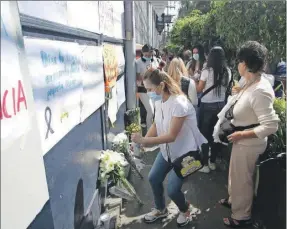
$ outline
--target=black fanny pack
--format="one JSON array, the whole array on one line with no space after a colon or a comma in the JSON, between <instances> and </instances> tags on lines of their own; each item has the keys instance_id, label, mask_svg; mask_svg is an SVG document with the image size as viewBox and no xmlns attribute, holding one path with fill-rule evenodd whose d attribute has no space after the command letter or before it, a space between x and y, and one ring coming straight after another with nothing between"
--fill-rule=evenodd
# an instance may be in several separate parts
<instances>
[{"instance_id":1,"label":"black fanny pack","mask_svg":"<svg viewBox=\"0 0 287 229\"><path fill-rule=\"evenodd\" d=\"M253 124L246 126L234 126L231 122L231 120L225 120L222 124L221 122L219 136L220 141L224 143L228 143L229 142L227 138L230 135L237 131L243 131L245 130L254 128L260 125L261 124Z\"/></svg>"}]
</instances>

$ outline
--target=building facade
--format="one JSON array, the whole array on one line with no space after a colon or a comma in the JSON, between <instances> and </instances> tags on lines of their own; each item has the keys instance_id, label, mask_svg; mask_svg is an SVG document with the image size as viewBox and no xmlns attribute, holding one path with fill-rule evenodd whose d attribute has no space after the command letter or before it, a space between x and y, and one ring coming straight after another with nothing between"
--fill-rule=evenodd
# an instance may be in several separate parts
<instances>
[{"instance_id":1,"label":"building facade","mask_svg":"<svg viewBox=\"0 0 287 229\"><path fill-rule=\"evenodd\" d=\"M138 44L142 44L142 45L147 43L151 45L156 48L159 48L160 42L162 39L162 35L159 35L159 34L156 28L156 14L161 15L161 11L159 10L158 9L158 2L160 6L165 7L166 1L153 1L154 2L146 1L134 1L134 5L135 27L135 35L136 43ZM157 5L154 4L157 3Z\"/></svg>"}]
</instances>

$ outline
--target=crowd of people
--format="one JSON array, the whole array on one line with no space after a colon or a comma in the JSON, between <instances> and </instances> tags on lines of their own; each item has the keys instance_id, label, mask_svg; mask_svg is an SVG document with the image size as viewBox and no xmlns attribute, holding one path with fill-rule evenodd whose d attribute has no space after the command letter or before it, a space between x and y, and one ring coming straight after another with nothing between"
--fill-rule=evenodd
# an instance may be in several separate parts
<instances>
[{"instance_id":1,"label":"crowd of people","mask_svg":"<svg viewBox=\"0 0 287 229\"><path fill-rule=\"evenodd\" d=\"M166 217L168 213L165 205L163 181L168 174L168 182L167 191L168 195L178 207L180 212L177 220L178 226L183 226L189 223L192 206L186 199L181 190L184 180L175 170L175 161L190 152L200 152L201 158L201 167L199 172L207 173L216 170L216 161L218 153L222 151L227 144L232 144L232 149L229 169L228 190L228 197L218 201L220 204L231 209L231 215L223 219L223 223L227 226L235 228L242 227L251 224L251 212L252 208L255 164L260 154L264 152L267 146L267 137L277 131L279 119L273 108L273 104L275 96L273 88L274 82L271 75L265 74L267 59L267 49L261 44L255 41L248 41L240 49L237 55L238 71L241 77L239 82L235 83L226 59L224 49L219 46L204 49L202 56L197 48L184 51L183 58L175 55L170 55L166 52L161 55L149 45L142 46L142 56L136 62L137 82L139 97L147 113L146 118L147 133L144 137L139 133L132 135L132 141L147 147L157 145L160 149L149 174L149 180L154 196L155 208L145 216L145 222L152 223L158 219Z\"/></svg>"}]
</instances>

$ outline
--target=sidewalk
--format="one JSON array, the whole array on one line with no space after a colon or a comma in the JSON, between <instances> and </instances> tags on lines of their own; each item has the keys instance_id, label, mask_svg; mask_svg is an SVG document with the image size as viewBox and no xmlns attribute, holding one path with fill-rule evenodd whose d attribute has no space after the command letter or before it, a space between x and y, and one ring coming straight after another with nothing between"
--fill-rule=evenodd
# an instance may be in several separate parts
<instances>
[{"instance_id":1,"label":"sidewalk","mask_svg":"<svg viewBox=\"0 0 287 229\"><path fill-rule=\"evenodd\" d=\"M201 213L196 220L184 228L197 229L227 229L223 224L222 218L230 215L230 210L227 209L217 204L218 200L227 196L227 177L228 173L226 167L225 169L223 163L217 170L208 174L197 173L189 177L185 183L182 189L186 195L187 199L195 206L201 210ZM145 205L140 207L134 202L129 202L124 204L121 219L122 229L157 229L161 228L172 229L177 228L176 220L177 209L175 205L171 202L169 198L166 198L170 214L165 222L158 221L154 224L149 225L142 222L142 219L147 212L153 207L153 199L152 192L147 179L148 173L157 153L151 152L145 155L144 160L147 166L141 171L145 179L141 180L132 173L131 174L131 181Z\"/></svg>"}]
</instances>

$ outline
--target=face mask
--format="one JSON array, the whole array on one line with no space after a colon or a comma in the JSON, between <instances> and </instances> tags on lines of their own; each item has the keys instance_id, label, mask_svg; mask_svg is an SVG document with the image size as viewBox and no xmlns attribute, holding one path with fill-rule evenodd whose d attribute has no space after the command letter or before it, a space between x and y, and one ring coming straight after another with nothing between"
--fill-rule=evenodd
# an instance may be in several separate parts
<instances>
[{"instance_id":1,"label":"face mask","mask_svg":"<svg viewBox=\"0 0 287 229\"><path fill-rule=\"evenodd\" d=\"M156 101L163 99L162 98L162 96L160 95L158 95L154 92L147 92L147 94L150 98L151 100Z\"/></svg>"},{"instance_id":2,"label":"face mask","mask_svg":"<svg viewBox=\"0 0 287 229\"><path fill-rule=\"evenodd\" d=\"M150 61L152 59L149 57L143 57L143 59L147 60L145 61Z\"/></svg>"},{"instance_id":3,"label":"face mask","mask_svg":"<svg viewBox=\"0 0 287 229\"><path fill-rule=\"evenodd\" d=\"M197 61L199 60L199 54L193 54L193 58Z\"/></svg>"}]
</instances>

